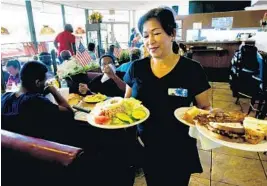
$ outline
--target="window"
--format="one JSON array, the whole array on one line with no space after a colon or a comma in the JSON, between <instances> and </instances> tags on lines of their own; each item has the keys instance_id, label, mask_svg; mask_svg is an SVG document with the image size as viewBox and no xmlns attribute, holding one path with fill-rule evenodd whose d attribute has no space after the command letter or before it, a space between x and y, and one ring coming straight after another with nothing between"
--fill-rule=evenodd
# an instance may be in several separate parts
<instances>
[{"instance_id":1,"label":"window","mask_svg":"<svg viewBox=\"0 0 267 186\"><path fill-rule=\"evenodd\" d=\"M178 15L188 15L189 13L189 0L183 1L185 0L179 2L179 8Z\"/></svg>"},{"instance_id":2,"label":"window","mask_svg":"<svg viewBox=\"0 0 267 186\"><path fill-rule=\"evenodd\" d=\"M1 11L0 14L2 19L1 20L1 26L5 27L9 32L9 35L2 35L1 38L1 44L6 43L30 42L31 40L29 27L28 22L26 7L25 2L22 3L24 4L13 5L15 4L2 3Z\"/></svg>"},{"instance_id":3,"label":"window","mask_svg":"<svg viewBox=\"0 0 267 186\"><path fill-rule=\"evenodd\" d=\"M78 37L82 38L83 43L86 43L86 34L76 34L75 32L79 27L83 29L84 31L86 30L85 26L86 22L85 15L85 11L84 9L71 7L65 6L65 13L66 23L71 24L73 27L74 33L72 33Z\"/></svg>"},{"instance_id":4,"label":"window","mask_svg":"<svg viewBox=\"0 0 267 186\"><path fill-rule=\"evenodd\" d=\"M63 25L62 18L61 9L60 5L56 5L52 4L44 3L34 1L30 1L32 2L32 6L33 16L36 34L37 40L38 42L43 41L54 41L54 40L56 36L59 32L63 31ZM49 35L42 35L40 34L41 30L44 26L48 26L53 29L56 33Z\"/></svg>"},{"instance_id":5,"label":"window","mask_svg":"<svg viewBox=\"0 0 267 186\"><path fill-rule=\"evenodd\" d=\"M76 8L65 6L65 13L66 23L68 23L72 25L74 30L74 31L79 27L83 28L84 30L85 28L86 21L85 18L85 11L84 9Z\"/></svg>"},{"instance_id":6,"label":"window","mask_svg":"<svg viewBox=\"0 0 267 186\"><path fill-rule=\"evenodd\" d=\"M129 15L129 11L123 11L115 10L115 14L113 14L111 15L109 10L93 10L99 12L103 15L103 22L129 22L130 18Z\"/></svg>"}]
</instances>

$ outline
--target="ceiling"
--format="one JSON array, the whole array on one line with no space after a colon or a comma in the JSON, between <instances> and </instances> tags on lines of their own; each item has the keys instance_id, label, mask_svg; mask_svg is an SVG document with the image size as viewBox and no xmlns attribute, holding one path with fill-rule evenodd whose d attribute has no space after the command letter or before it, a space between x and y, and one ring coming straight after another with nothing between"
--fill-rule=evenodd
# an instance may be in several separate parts
<instances>
[{"instance_id":1,"label":"ceiling","mask_svg":"<svg viewBox=\"0 0 267 186\"><path fill-rule=\"evenodd\" d=\"M85 0L81 1L77 0L59 0L36 0L34 1L49 2L58 4L62 4L74 7L88 9L97 9L101 10L102 9L109 10L113 9L116 10L143 10L150 9L156 7L163 6L168 6L179 5L179 1L181 2L181 0L173 0L162 1L155 0L143 1L139 0L135 1L126 1L128 0L114 1L111 0L109 1ZM182 1L186 1L188 0L184 0Z\"/></svg>"}]
</instances>

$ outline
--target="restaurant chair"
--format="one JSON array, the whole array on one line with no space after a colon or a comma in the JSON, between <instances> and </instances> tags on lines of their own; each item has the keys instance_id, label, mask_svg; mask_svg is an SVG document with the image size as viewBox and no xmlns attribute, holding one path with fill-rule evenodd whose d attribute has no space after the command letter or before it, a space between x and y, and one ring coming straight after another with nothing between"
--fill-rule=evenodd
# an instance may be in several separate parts
<instances>
[{"instance_id":1,"label":"restaurant chair","mask_svg":"<svg viewBox=\"0 0 267 186\"><path fill-rule=\"evenodd\" d=\"M250 45L245 45L241 47L241 64L240 62L241 69L246 69L250 71L252 71L257 74L259 70L259 65L257 57L257 51L258 53L257 47Z\"/></svg>"},{"instance_id":2,"label":"restaurant chair","mask_svg":"<svg viewBox=\"0 0 267 186\"><path fill-rule=\"evenodd\" d=\"M255 46L249 45L244 45L240 48L241 49L236 51L232 59L232 64L230 70L230 86L233 92L233 96L237 97L236 103L238 103L240 95L251 98L251 95L244 94L240 89L246 88L244 86L244 85L248 85L247 81L251 81L253 74L254 76L259 74L259 65L257 57L257 49Z\"/></svg>"},{"instance_id":3,"label":"restaurant chair","mask_svg":"<svg viewBox=\"0 0 267 186\"><path fill-rule=\"evenodd\" d=\"M2 170L2 186L9 185L77 185L79 182L79 168L83 156L83 149L45 140L31 137L11 132L5 130L1 130Z\"/></svg>"},{"instance_id":4,"label":"restaurant chair","mask_svg":"<svg viewBox=\"0 0 267 186\"><path fill-rule=\"evenodd\" d=\"M256 74L254 71L253 71L243 68L238 74L238 76L235 89L237 92L237 96L236 94L237 99L236 100L236 104L240 103L239 102L240 97L244 97L252 99L251 98L256 95L257 95L260 90L259 91L259 86L260 82L252 77Z\"/></svg>"},{"instance_id":5,"label":"restaurant chair","mask_svg":"<svg viewBox=\"0 0 267 186\"><path fill-rule=\"evenodd\" d=\"M257 75L252 75L252 80L244 80L241 84L245 87L247 87L247 93L249 90L250 94L246 93L239 92L239 94L243 95L250 98L251 99L249 108L248 113L249 115L252 110L256 111L255 117L257 118L264 119L266 116L267 108L266 104L267 98L267 55L262 55L263 57L263 62L260 71L262 71L262 77L260 77ZM254 106L257 105L257 107Z\"/></svg>"},{"instance_id":6,"label":"restaurant chair","mask_svg":"<svg viewBox=\"0 0 267 186\"><path fill-rule=\"evenodd\" d=\"M260 119L264 119L266 117L267 111L267 53L261 52L260 53L263 58L262 69L261 68L262 72L262 78L261 78L257 76L253 76L253 78L260 82L260 86L261 96L259 100L257 101L259 102L258 109L256 111L256 117ZM256 101L256 98L252 98L255 99Z\"/></svg>"}]
</instances>

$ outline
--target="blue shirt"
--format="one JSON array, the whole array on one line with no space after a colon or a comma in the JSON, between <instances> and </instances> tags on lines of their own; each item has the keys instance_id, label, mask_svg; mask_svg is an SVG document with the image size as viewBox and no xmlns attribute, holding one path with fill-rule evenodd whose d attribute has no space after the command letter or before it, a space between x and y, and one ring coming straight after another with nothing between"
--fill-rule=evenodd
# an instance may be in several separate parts
<instances>
[{"instance_id":1,"label":"blue shirt","mask_svg":"<svg viewBox=\"0 0 267 186\"><path fill-rule=\"evenodd\" d=\"M131 65L132 64L131 60L130 62L125 63L119 66L116 70L121 72L125 72L126 73Z\"/></svg>"},{"instance_id":2,"label":"blue shirt","mask_svg":"<svg viewBox=\"0 0 267 186\"><path fill-rule=\"evenodd\" d=\"M20 95L18 98L15 93L4 93L1 98L1 105L2 129L3 129L18 133L39 138L60 142L57 140L64 139L59 137L61 132L62 134L62 130L66 130L68 125L67 118L70 122L69 117L71 114L64 112L64 113L59 111L59 107L51 102L41 94L35 93L27 93Z\"/></svg>"},{"instance_id":3,"label":"blue shirt","mask_svg":"<svg viewBox=\"0 0 267 186\"><path fill-rule=\"evenodd\" d=\"M92 60L96 60L96 56L94 52L90 51L89 50L89 54Z\"/></svg>"}]
</instances>

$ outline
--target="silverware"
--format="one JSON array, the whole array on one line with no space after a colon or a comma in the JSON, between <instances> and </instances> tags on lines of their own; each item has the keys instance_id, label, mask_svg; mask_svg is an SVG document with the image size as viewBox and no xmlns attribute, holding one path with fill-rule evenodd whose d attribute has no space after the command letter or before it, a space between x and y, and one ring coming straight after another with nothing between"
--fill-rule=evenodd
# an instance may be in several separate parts
<instances>
[{"instance_id":1,"label":"silverware","mask_svg":"<svg viewBox=\"0 0 267 186\"><path fill-rule=\"evenodd\" d=\"M75 106L74 104L73 108L81 112L90 113L90 110L85 109L81 107Z\"/></svg>"}]
</instances>

